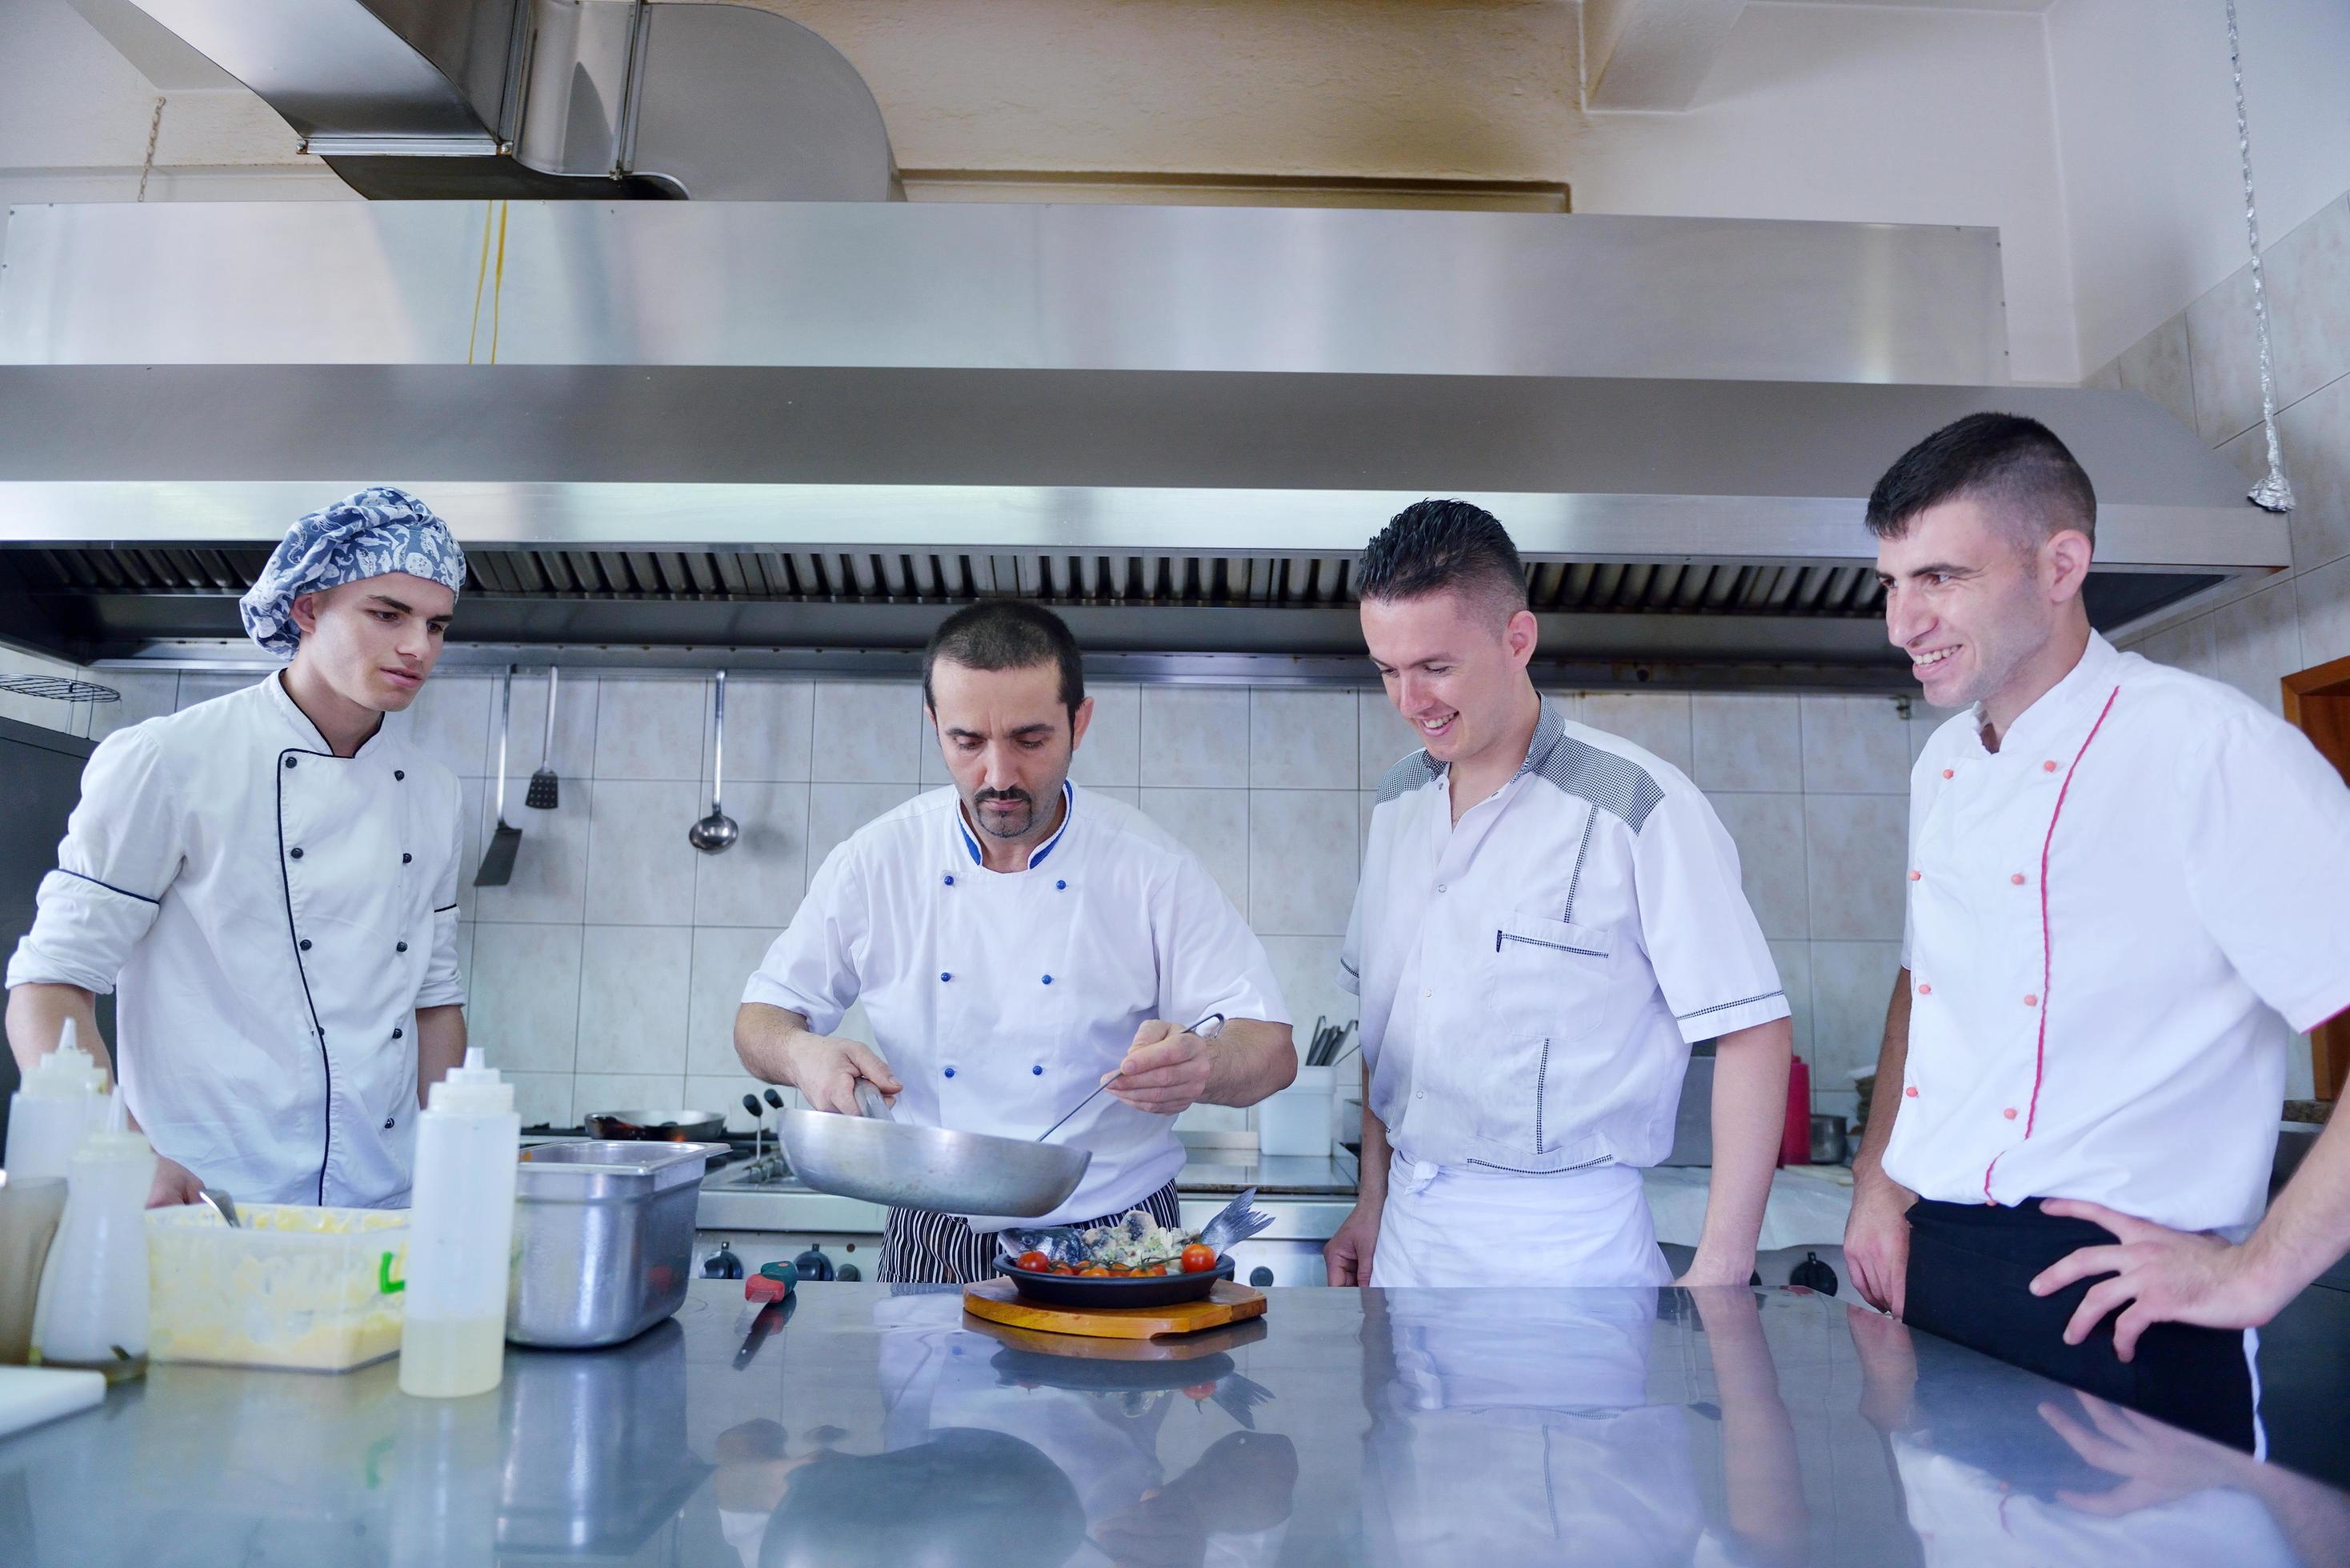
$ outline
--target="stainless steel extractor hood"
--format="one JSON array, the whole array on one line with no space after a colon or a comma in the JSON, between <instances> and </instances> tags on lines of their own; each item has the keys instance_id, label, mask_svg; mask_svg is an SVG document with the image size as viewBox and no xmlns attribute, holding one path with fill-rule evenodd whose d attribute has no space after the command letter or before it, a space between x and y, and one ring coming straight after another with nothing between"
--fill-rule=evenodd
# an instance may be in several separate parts
<instances>
[{"instance_id":1,"label":"stainless steel extractor hood","mask_svg":"<svg viewBox=\"0 0 2350 1568\"><path fill-rule=\"evenodd\" d=\"M403 199L663 197L740 201L860 201L901 195L882 116L860 74L824 39L793 20L751 5L629 0L134 0L135 5L267 101L316 154L363 196Z\"/></svg>"},{"instance_id":2,"label":"stainless steel extractor hood","mask_svg":"<svg viewBox=\"0 0 2350 1568\"><path fill-rule=\"evenodd\" d=\"M0 295L0 620L17 639L75 658L199 659L239 651L233 602L289 517L364 482L409 484L456 522L474 567L452 658L503 662L522 644L591 664L706 661L851 671L900 669L942 614L976 597L1014 593L1054 602L1104 655L1196 679L1360 678L1350 563L1367 535L1411 499L1462 493L1501 514L1526 552L1549 677L1575 683L1906 690L1907 667L1886 644L1861 504L1881 468L1920 434L1968 410L2002 407L2044 419L2081 454L2104 500L2092 615L2108 629L2289 556L2283 524L2246 505L2233 469L2142 397L1999 384L1994 265L1988 325L1971 334L1959 287L1991 248L1949 232L1404 213L515 203L503 293L469 271L492 205L34 210L13 216Z\"/></svg>"}]
</instances>

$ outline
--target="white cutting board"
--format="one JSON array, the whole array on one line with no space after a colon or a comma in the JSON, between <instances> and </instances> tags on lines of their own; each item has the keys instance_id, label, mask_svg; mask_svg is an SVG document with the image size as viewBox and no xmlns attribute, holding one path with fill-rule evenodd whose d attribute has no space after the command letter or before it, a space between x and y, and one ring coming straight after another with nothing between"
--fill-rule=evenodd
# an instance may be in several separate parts
<instances>
[{"instance_id":1,"label":"white cutting board","mask_svg":"<svg viewBox=\"0 0 2350 1568\"><path fill-rule=\"evenodd\" d=\"M43 1367L0 1366L0 1438L58 1417L99 1406L104 1399L107 1381L99 1372Z\"/></svg>"}]
</instances>

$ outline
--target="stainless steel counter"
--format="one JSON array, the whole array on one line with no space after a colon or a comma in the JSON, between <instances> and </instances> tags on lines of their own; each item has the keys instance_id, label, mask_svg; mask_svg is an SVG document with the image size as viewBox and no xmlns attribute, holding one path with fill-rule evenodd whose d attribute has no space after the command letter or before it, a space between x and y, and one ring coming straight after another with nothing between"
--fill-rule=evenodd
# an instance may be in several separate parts
<instances>
[{"instance_id":1,"label":"stainless steel counter","mask_svg":"<svg viewBox=\"0 0 2350 1568\"><path fill-rule=\"evenodd\" d=\"M2085 1407L2074 1394L1819 1297L1778 1293L1277 1291L1267 1317L1158 1363L1049 1354L1098 1348L968 1324L953 1293L804 1285L794 1316L746 1353L751 1316L737 1284L698 1281L680 1318L602 1353L510 1352L499 1393L448 1403L402 1398L390 1363L340 1377L161 1366L95 1411L0 1442L0 1563L27 1563L630 1562L634 1563L1650 1563L2339 1562L2350 1555L2350 1497L2129 1417Z\"/></svg>"}]
</instances>

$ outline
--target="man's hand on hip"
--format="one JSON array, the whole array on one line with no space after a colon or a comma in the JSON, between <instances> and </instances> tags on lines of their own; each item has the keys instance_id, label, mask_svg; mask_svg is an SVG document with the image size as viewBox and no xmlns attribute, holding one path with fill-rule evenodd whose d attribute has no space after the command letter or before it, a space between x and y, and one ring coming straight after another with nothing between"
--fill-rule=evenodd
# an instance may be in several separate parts
<instances>
[{"instance_id":1,"label":"man's hand on hip","mask_svg":"<svg viewBox=\"0 0 2350 1568\"><path fill-rule=\"evenodd\" d=\"M2091 1287L2068 1324L2064 1337L2070 1345L2083 1343L2105 1317L2127 1304L2115 1324L2115 1351L2121 1361L2131 1361L2139 1334L2155 1323L2174 1322L2223 1329L2257 1327L2266 1323L2282 1303L2254 1270L2249 1251L2214 1235L2177 1231L2082 1199L2052 1199L2042 1204L2044 1214L2089 1220L2115 1234L2116 1243L2079 1248L2036 1276L2029 1286L2035 1295L2046 1296L2086 1277L2108 1276Z\"/></svg>"},{"instance_id":2,"label":"man's hand on hip","mask_svg":"<svg viewBox=\"0 0 2350 1568\"><path fill-rule=\"evenodd\" d=\"M1177 1115L1197 1102L1209 1085L1211 1065L1208 1042L1166 1020L1153 1019L1141 1023L1126 1055L1107 1085L1112 1096L1135 1108L1158 1115Z\"/></svg>"},{"instance_id":3,"label":"man's hand on hip","mask_svg":"<svg viewBox=\"0 0 2350 1568\"><path fill-rule=\"evenodd\" d=\"M1329 1286L1369 1285L1384 1199L1360 1200L1325 1246L1326 1282Z\"/></svg>"}]
</instances>

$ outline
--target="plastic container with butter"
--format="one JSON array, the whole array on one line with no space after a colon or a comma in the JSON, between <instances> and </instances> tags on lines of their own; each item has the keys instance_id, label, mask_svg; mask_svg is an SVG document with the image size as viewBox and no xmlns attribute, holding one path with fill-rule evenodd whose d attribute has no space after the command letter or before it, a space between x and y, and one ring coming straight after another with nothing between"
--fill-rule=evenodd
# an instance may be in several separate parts
<instances>
[{"instance_id":1,"label":"plastic container with butter","mask_svg":"<svg viewBox=\"0 0 2350 1568\"><path fill-rule=\"evenodd\" d=\"M150 1359L340 1373L386 1358L400 1348L409 1216L403 1211L253 1203L238 1207L242 1227L231 1230L213 1209L203 1205L151 1210L147 1216L151 1286Z\"/></svg>"}]
</instances>

